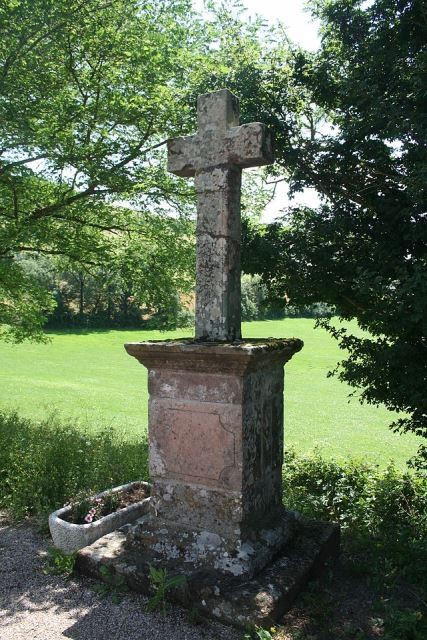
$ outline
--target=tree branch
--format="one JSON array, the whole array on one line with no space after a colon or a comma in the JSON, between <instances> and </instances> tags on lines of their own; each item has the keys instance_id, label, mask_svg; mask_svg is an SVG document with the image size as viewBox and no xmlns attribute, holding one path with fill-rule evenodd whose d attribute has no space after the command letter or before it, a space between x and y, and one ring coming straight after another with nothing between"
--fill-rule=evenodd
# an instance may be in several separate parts
<instances>
[{"instance_id":1,"label":"tree branch","mask_svg":"<svg viewBox=\"0 0 427 640\"><path fill-rule=\"evenodd\" d=\"M44 26L36 32L30 33L27 37L21 36L18 42L18 46L6 59L3 65L3 69L1 75L1 81L4 82L11 67L23 54L25 49L26 56L30 52L41 42L58 31L65 28L69 21L63 20L41 34L32 42L26 46L26 44L42 30ZM71 11L71 17L82 10L87 6L86 0L84 0L74 8L76 9ZM93 11L88 11L89 16L92 13L113 5L113 2L106 2L103 6L94 8Z\"/></svg>"},{"instance_id":2,"label":"tree branch","mask_svg":"<svg viewBox=\"0 0 427 640\"><path fill-rule=\"evenodd\" d=\"M43 207L30 213L28 217L30 221L34 221L52 214L56 211L85 198L91 195L96 195L96 184L93 184L83 191L63 199L62 201ZM103 194L106 190L102 190Z\"/></svg>"},{"instance_id":3,"label":"tree branch","mask_svg":"<svg viewBox=\"0 0 427 640\"><path fill-rule=\"evenodd\" d=\"M31 162L46 158L48 157L47 155L43 153L29 158L22 159L17 161L11 162L0 167L0 175L4 174L5 172L14 167L30 163Z\"/></svg>"},{"instance_id":4,"label":"tree branch","mask_svg":"<svg viewBox=\"0 0 427 640\"><path fill-rule=\"evenodd\" d=\"M27 246L19 246L15 248L15 252L27 252L40 254L47 255L52 255L65 256L77 262L81 261L81 256L72 254L70 252L51 249L44 249L37 247L38 248ZM85 258L85 263L93 266L97 266L103 263L101 262L96 262L92 260L86 260Z\"/></svg>"},{"instance_id":5,"label":"tree branch","mask_svg":"<svg viewBox=\"0 0 427 640\"><path fill-rule=\"evenodd\" d=\"M108 231L113 233L122 232L126 232L130 230L130 227L123 226L116 224L104 225L100 223L91 222L74 216L70 217L65 215L63 216L56 214L51 214L52 218L69 222L75 223L80 225L98 229L104 231Z\"/></svg>"},{"instance_id":6,"label":"tree branch","mask_svg":"<svg viewBox=\"0 0 427 640\"><path fill-rule=\"evenodd\" d=\"M12 186L13 197L14 217L16 221L18 220L19 216L18 203L18 199L17 192L14 186Z\"/></svg>"}]
</instances>

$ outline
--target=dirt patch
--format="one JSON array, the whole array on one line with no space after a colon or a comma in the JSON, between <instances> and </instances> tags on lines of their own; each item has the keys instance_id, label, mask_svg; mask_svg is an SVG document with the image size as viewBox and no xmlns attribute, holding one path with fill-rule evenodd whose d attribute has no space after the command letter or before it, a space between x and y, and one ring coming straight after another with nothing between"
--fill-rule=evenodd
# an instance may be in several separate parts
<instances>
[{"instance_id":1,"label":"dirt patch","mask_svg":"<svg viewBox=\"0 0 427 640\"><path fill-rule=\"evenodd\" d=\"M149 496L149 494L145 487L141 486L142 487L131 487L128 491L121 493L118 504L117 509L121 509L143 500Z\"/></svg>"}]
</instances>

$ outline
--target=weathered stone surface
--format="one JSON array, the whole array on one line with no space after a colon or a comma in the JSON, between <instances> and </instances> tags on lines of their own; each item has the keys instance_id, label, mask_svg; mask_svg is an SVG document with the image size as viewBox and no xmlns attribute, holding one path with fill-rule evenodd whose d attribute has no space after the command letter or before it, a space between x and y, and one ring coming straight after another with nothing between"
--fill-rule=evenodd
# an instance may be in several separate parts
<instances>
[{"instance_id":1,"label":"weathered stone surface","mask_svg":"<svg viewBox=\"0 0 427 640\"><path fill-rule=\"evenodd\" d=\"M198 247L196 259L197 272L201 275L196 282L196 336L201 339L207 339L217 341L224 339L231 340L240 339L241 311L240 300L241 296L240 277L240 247L231 237L214 236L206 234L198 235Z\"/></svg>"},{"instance_id":2,"label":"weathered stone surface","mask_svg":"<svg viewBox=\"0 0 427 640\"><path fill-rule=\"evenodd\" d=\"M239 100L227 89L200 96L198 100L198 134L184 138L180 137L168 141L168 171L184 177L195 176L195 186L198 198L197 233L196 325L196 338L212 341L229 341L241 338L240 291L240 197L242 168L265 165L273 162L271 139L265 126L259 122L239 126Z\"/></svg>"},{"instance_id":3,"label":"weathered stone surface","mask_svg":"<svg viewBox=\"0 0 427 640\"><path fill-rule=\"evenodd\" d=\"M242 421L241 408L237 405L160 398L150 397L149 405L150 427L151 427L150 452L151 463L150 470L151 477L167 477L193 482L201 482L206 485L220 486L233 490L241 489L241 474L238 469L239 442L241 438L240 427ZM236 473L226 474L229 467Z\"/></svg>"},{"instance_id":4,"label":"weathered stone surface","mask_svg":"<svg viewBox=\"0 0 427 640\"><path fill-rule=\"evenodd\" d=\"M157 512L140 519L137 524L129 529L127 540L128 547L139 550L150 562L171 567L186 574L199 570L212 570L229 575L251 577L264 567L293 536L298 528L294 513L284 511L272 527L267 522L252 531L249 536L243 537L241 524L236 516L234 523L227 523L224 527L224 521L220 522L217 517L214 523L214 509L212 514L209 528L197 528L197 521L186 522L181 519L174 521L169 510L163 510L163 513ZM197 510L189 515L197 518ZM238 515L240 504L235 511ZM229 504L233 501L229 495ZM165 511L168 518L163 518Z\"/></svg>"},{"instance_id":5,"label":"weathered stone surface","mask_svg":"<svg viewBox=\"0 0 427 640\"><path fill-rule=\"evenodd\" d=\"M207 530L220 534L225 538L236 541L241 533L240 525L242 521L243 513L242 497L239 492L226 492L213 488L207 488L201 485L184 483L179 481L167 480L157 480L155 484L155 495L150 504L150 510L160 522L168 520L174 527L176 523L184 529Z\"/></svg>"},{"instance_id":6,"label":"weathered stone surface","mask_svg":"<svg viewBox=\"0 0 427 640\"><path fill-rule=\"evenodd\" d=\"M214 133L221 132L225 133L228 129L239 124L239 100L229 90L221 90L198 96L197 114L198 126L199 131L206 132L212 130Z\"/></svg>"},{"instance_id":7,"label":"weathered stone surface","mask_svg":"<svg viewBox=\"0 0 427 640\"><path fill-rule=\"evenodd\" d=\"M243 374L269 368L274 364L279 364L283 365L290 360L293 355L302 349L303 345L302 340L296 338L282 339L271 338L263 339L239 340L228 343L220 343L202 342L191 338L187 339L159 341L148 341L141 343L125 343L125 348L129 355L134 357L150 371L158 370L184 372L195 372L224 375Z\"/></svg>"},{"instance_id":8,"label":"weathered stone surface","mask_svg":"<svg viewBox=\"0 0 427 640\"><path fill-rule=\"evenodd\" d=\"M156 368L149 371L148 380L148 389L150 396L154 397L204 402L235 404L239 404L242 394L242 386L240 378L234 375L216 373L210 372L210 385L206 384L204 379L190 376L188 371L164 370Z\"/></svg>"},{"instance_id":9,"label":"weathered stone surface","mask_svg":"<svg viewBox=\"0 0 427 640\"><path fill-rule=\"evenodd\" d=\"M289 609L298 593L308 580L319 576L326 565L334 560L339 550L339 526L312 521L297 517L299 529L293 543L283 548L273 560L251 580L244 579L213 570L196 569L172 559L167 565L162 561L161 565L167 569L169 575L186 575L186 583L178 589L168 592L167 597L188 607L197 609L205 615L239 627L256 624L266 628L278 621L285 611ZM141 554L140 548L129 547L126 532L115 532L104 537L79 552L77 559L77 568L82 572L96 578L105 579L99 568L105 565L111 568L111 573L119 578L123 576L130 588L145 593L150 593L149 566L154 560ZM217 541L214 537L210 539L213 546Z\"/></svg>"},{"instance_id":10,"label":"weathered stone surface","mask_svg":"<svg viewBox=\"0 0 427 640\"><path fill-rule=\"evenodd\" d=\"M191 341L130 344L125 348L149 369L150 474L153 481L150 517L144 521L143 534L140 525L130 536L133 545L138 540L143 553L167 561L172 557L195 561L195 538L217 536L220 541L209 553L202 552L205 563L222 571L251 576L269 561L290 537L293 530L292 517L284 511L281 502L281 470L283 455L283 365L303 344L297 340L264 340L246 343L218 344Z\"/></svg>"},{"instance_id":11,"label":"weathered stone surface","mask_svg":"<svg viewBox=\"0 0 427 640\"><path fill-rule=\"evenodd\" d=\"M148 498L111 513L91 523L85 524L75 524L64 519L71 510L71 506L65 506L49 515L49 528L55 547L68 554L89 545L98 539L128 523L133 522L149 511L150 500ZM101 497L111 492L116 493L124 493L134 488L145 488L146 495L149 496L151 487L147 482L135 481L98 494L97 497Z\"/></svg>"}]
</instances>

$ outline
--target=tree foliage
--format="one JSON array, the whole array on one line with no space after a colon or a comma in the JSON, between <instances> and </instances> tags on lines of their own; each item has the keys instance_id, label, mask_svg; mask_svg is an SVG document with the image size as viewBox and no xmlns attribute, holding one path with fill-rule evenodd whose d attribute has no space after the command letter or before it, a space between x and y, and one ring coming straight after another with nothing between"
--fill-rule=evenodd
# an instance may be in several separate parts
<instances>
[{"instance_id":1,"label":"tree foliage","mask_svg":"<svg viewBox=\"0 0 427 640\"><path fill-rule=\"evenodd\" d=\"M157 329L174 326L183 319L183 306L179 296L191 292L194 285L194 223L190 220L162 216L151 213L144 216L140 215L141 228L138 233L124 233L109 236L110 253L114 258L107 263L89 265L79 261L40 255L21 255L17 262L24 273L44 291L50 292L56 305L47 315L47 328L126 326L141 326L155 320Z\"/></svg>"},{"instance_id":2,"label":"tree foliage","mask_svg":"<svg viewBox=\"0 0 427 640\"><path fill-rule=\"evenodd\" d=\"M290 209L283 225L276 224L266 232L250 228L247 234L247 270L254 273L262 270L264 280L276 296L287 294L293 303L305 304L320 301L333 305L342 320L355 319L366 333L356 335L344 327L326 321L322 323L349 353L348 358L341 363L340 378L361 390L361 399L374 404L384 403L390 410L406 413L391 426L399 432L411 431L421 436L427 436L427 409L425 389L427 382L427 253L427 122L426 115L427 87L427 10L423 0L375 0L369 4L356 0L317 0L310 5L322 22L322 47L313 55L295 48L292 54L292 84L306 100L299 114L280 117L284 102L280 91L270 84L268 90L277 132L278 161L291 183L291 192L314 186L323 199L317 210L304 207ZM256 250L263 256L262 269L254 263ZM288 122L291 129L288 141L284 139ZM282 61L285 69L289 64L289 57ZM318 121L319 114L323 114L323 124Z\"/></svg>"},{"instance_id":3,"label":"tree foliage","mask_svg":"<svg viewBox=\"0 0 427 640\"><path fill-rule=\"evenodd\" d=\"M146 211L160 204L170 212L181 210L191 198L191 191L168 176L164 168L164 140L189 118L185 87L200 43L200 25L191 13L191 0L159 0L154 3L142 0L7 0L0 5L0 292L2 296L0 323L10 326L16 339L39 334L43 313L51 305L46 295L25 276L15 258L18 254L29 253L63 256L71 261L94 266L114 260L116 247L111 241L112 234L138 233L147 223L142 224L137 210ZM134 211L116 205L124 200L134 204Z\"/></svg>"}]
</instances>

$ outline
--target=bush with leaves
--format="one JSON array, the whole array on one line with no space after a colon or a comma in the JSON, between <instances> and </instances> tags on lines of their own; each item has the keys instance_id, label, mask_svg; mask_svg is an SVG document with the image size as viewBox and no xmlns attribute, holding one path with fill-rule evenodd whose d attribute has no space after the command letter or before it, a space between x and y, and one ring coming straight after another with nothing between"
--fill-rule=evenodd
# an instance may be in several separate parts
<instances>
[{"instance_id":1,"label":"bush with leaves","mask_svg":"<svg viewBox=\"0 0 427 640\"><path fill-rule=\"evenodd\" d=\"M311 456L300 456L289 450L285 457L283 480L283 494L286 507L298 510L311 517L338 522L341 526L344 544L359 565L370 571L376 571L381 576L393 570L396 575L403 576L427 588L424 566L427 555L427 479L412 472L402 472L391 463L384 469L356 460L340 462L328 460L317 453Z\"/></svg>"},{"instance_id":2,"label":"bush with leaves","mask_svg":"<svg viewBox=\"0 0 427 640\"><path fill-rule=\"evenodd\" d=\"M245 82L246 68L241 75L241 91L247 111L246 117L266 121L275 133L277 162L274 169L290 182L291 194L313 187L322 198L319 207L288 207L283 224L276 223L246 234L243 267L249 273L260 273L271 293L282 300L286 294L293 305L309 305L321 301L333 307L343 321L356 319L364 334L357 334L326 320L321 322L347 353L338 373L340 379L361 390L361 399L372 404L382 404L398 414L391 428L427 437L427 214L427 121L424 113L427 91L426 57L427 39L427 20L424 0L311 0L310 7L321 22L322 38L320 50L312 54L295 47L275 48L275 62L259 70L257 84ZM427 446L420 447L417 465L427 464Z\"/></svg>"},{"instance_id":3,"label":"bush with leaves","mask_svg":"<svg viewBox=\"0 0 427 640\"><path fill-rule=\"evenodd\" d=\"M81 490L93 493L136 480L148 478L147 443L146 437L132 440L116 430L106 429L95 432L89 432L71 422L61 421L56 417L35 421L20 417L15 413L0 413L0 508L6 508L16 520L28 515L42 515L60 507L70 500Z\"/></svg>"}]
</instances>

